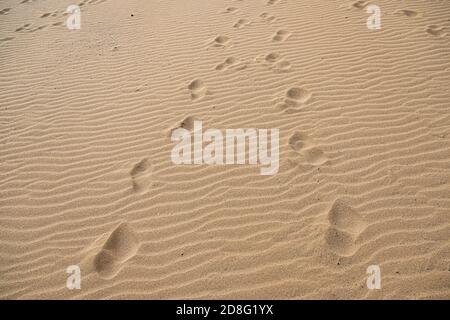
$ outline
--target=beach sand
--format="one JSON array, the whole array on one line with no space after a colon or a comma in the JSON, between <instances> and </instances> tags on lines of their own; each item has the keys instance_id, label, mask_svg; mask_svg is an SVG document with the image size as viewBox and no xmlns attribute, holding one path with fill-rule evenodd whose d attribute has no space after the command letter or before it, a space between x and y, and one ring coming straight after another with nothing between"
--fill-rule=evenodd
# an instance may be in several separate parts
<instances>
[{"instance_id":1,"label":"beach sand","mask_svg":"<svg viewBox=\"0 0 450 320\"><path fill-rule=\"evenodd\" d=\"M381 30L368 30L368 2L339 0L127 0L84 0L78 4L67 0L2 0L0 11L0 64L1 68L0 137L0 299L450 299L450 1L373 1L381 10ZM279 171L273 175L261 175L258 165L175 165L170 158L174 143L169 136L174 128L191 126L197 119L206 128L279 128ZM73 4L81 7L81 29L68 30L66 8ZM381 289L368 289L367 267L374 265L381 269ZM67 289L68 267L74 265L81 269L81 289Z\"/></svg>"}]
</instances>

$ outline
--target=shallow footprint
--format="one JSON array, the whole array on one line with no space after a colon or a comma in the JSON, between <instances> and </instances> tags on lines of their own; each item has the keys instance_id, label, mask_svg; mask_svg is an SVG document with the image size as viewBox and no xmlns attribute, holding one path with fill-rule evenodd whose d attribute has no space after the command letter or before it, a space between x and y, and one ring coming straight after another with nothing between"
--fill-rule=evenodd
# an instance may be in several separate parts
<instances>
[{"instance_id":1,"label":"shallow footprint","mask_svg":"<svg viewBox=\"0 0 450 320\"><path fill-rule=\"evenodd\" d=\"M1 10L0 11L0 15L4 15L8 13L11 9L12 8L6 8Z\"/></svg>"},{"instance_id":2,"label":"shallow footprint","mask_svg":"<svg viewBox=\"0 0 450 320\"><path fill-rule=\"evenodd\" d=\"M303 156L308 163L315 166L319 166L325 164L328 160L323 151L320 149L312 145L312 141L307 134L299 132L300 131L295 131L290 137L288 142L290 147L296 152Z\"/></svg>"},{"instance_id":3,"label":"shallow footprint","mask_svg":"<svg viewBox=\"0 0 450 320\"><path fill-rule=\"evenodd\" d=\"M292 67L291 63L282 58L280 54L275 52L276 53L271 53L267 54L264 58L265 62L270 65L270 68L276 72L288 72L291 68Z\"/></svg>"},{"instance_id":4,"label":"shallow footprint","mask_svg":"<svg viewBox=\"0 0 450 320\"><path fill-rule=\"evenodd\" d=\"M328 221L329 225L325 235L325 242L329 249L340 255L347 256L353 255L359 248L356 243L356 240L363 230L365 229L366 225L363 218L351 207L343 201L338 199L333 204L328 214Z\"/></svg>"},{"instance_id":5,"label":"shallow footprint","mask_svg":"<svg viewBox=\"0 0 450 320\"><path fill-rule=\"evenodd\" d=\"M296 131L289 139L289 144L292 149L297 152L298 152L305 148L306 146L309 142L309 138L307 134Z\"/></svg>"},{"instance_id":6,"label":"shallow footprint","mask_svg":"<svg viewBox=\"0 0 450 320\"><path fill-rule=\"evenodd\" d=\"M289 31L281 29L282 30L279 30L273 35L272 40L278 42L287 40L290 37L291 33Z\"/></svg>"},{"instance_id":7,"label":"shallow footprint","mask_svg":"<svg viewBox=\"0 0 450 320\"><path fill-rule=\"evenodd\" d=\"M363 9L365 7L370 3L368 2L363 0L359 0L355 2L351 5L359 9Z\"/></svg>"},{"instance_id":8,"label":"shallow footprint","mask_svg":"<svg viewBox=\"0 0 450 320\"><path fill-rule=\"evenodd\" d=\"M197 79L193 81L188 85L188 89L190 90L191 94L191 98L192 100L196 100L201 98L205 96L207 93L207 89L203 82L201 80Z\"/></svg>"},{"instance_id":9,"label":"shallow footprint","mask_svg":"<svg viewBox=\"0 0 450 320\"><path fill-rule=\"evenodd\" d=\"M419 13L415 11L406 9L401 9L403 10L397 10L393 13L399 15L403 15L407 17L415 17L419 15Z\"/></svg>"},{"instance_id":10,"label":"shallow footprint","mask_svg":"<svg viewBox=\"0 0 450 320\"><path fill-rule=\"evenodd\" d=\"M225 47L229 45L230 43L230 38L226 36L218 36L212 41L212 45L216 47Z\"/></svg>"},{"instance_id":11,"label":"shallow footprint","mask_svg":"<svg viewBox=\"0 0 450 320\"><path fill-rule=\"evenodd\" d=\"M311 93L306 89L299 87L291 87L286 93L283 102L278 104L277 108L286 112L299 112L311 98Z\"/></svg>"},{"instance_id":12,"label":"shallow footprint","mask_svg":"<svg viewBox=\"0 0 450 320\"><path fill-rule=\"evenodd\" d=\"M14 37L4 37L6 38L2 38L1 37L0 42L5 42L10 41L14 39Z\"/></svg>"},{"instance_id":13,"label":"shallow footprint","mask_svg":"<svg viewBox=\"0 0 450 320\"><path fill-rule=\"evenodd\" d=\"M434 36L443 37L447 34L444 30L446 29L444 27L440 27L435 25L431 25L427 27L426 32Z\"/></svg>"},{"instance_id":14,"label":"shallow footprint","mask_svg":"<svg viewBox=\"0 0 450 320\"><path fill-rule=\"evenodd\" d=\"M233 57L229 57L222 63L216 66L215 70L225 70L237 63L237 59Z\"/></svg>"},{"instance_id":15,"label":"shallow footprint","mask_svg":"<svg viewBox=\"0 0 450 320\"><path fill-rule=\"evenodd\" d=\"M133 166L132 171L131 169L130 174L132 182L132 187L134 192L143 191L147 185L147 188L150 184L149 180L150 182L149 176L151 172L151 166L148 160L148 159L145 158Z\"/></svg>"},{"instance_id":16,"label":"shallow footprint","mask_svg":"<svg viewBox=\"0 0 450 320\"><path fill-rule=\"evenodd\" d=\"M235 12L239 11L239 9L235 7L227 7L224 12L225 13L237 13Z\"/></svg>"},{"instance_id":17,"label":"shallow footprint","mask_svg":"<svg viewBox=\"0 0 450 320\"><path fill-rule=\"evenodd\" d=\"M276 17L266 12L264 12L260 14L260 17L265 21L270 23L276 20Z\"/></svg>"},{"instance_id":18,"label":"shallow footprint","mask_svg":"<svg viewBox=\"0 0 450 320\"><path fill-rule=\"evenodd\" d=\"M242 28L245 26L247 26L250 22L246 19L240 19L232 26L235 28L241 29Z\"/></svg>"},{"instance_id":19,"label":"shallow footprint","mask_svg":"<svg viewBox=\"0 0 450 320\"><path fill-rule=\"evenodd\" d=\"M280 2L280 0L268 0L266 4L266 5L270 6L271 5L278 4L276 3Z\"/></svg>"},{"instance_id":20,"label":"shallow footprint","mask_svg":"<svg viewBox=\"0 0 450 320\"><path fill-rule=\"evenodd\" d=\"M101 278L110 279L114 277L121 269L124 263L133 257L137 253L139 246L139 238L132 228L126 223L122 223L112 232L99 253L94 257L94 270L98 273Z\"/></svg>"},{"instance_id":21,"label":"shallow footprint","mask_svg":"<svg viewBox=\"0 0 450 320\"><path fill-rule=\"evenodd\" d=\"M324 164L328 162L328 158L327 158L322 150L316 147L314 147L304 150L304 155L307 162L315 166L319 166Z\"/></svg>"}]
</instances>

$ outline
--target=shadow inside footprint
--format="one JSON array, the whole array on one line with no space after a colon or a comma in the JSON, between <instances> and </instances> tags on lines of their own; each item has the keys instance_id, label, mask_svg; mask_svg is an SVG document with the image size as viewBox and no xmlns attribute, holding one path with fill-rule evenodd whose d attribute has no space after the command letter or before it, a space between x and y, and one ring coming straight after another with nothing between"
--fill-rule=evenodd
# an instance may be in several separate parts
<instances>
[{"instance_id":1,"label":"shadow inside footprint","mask_svg":"<svg viewBox=\"0 0 450 320\"><path fill-rule=\"evenodd\" d=\"M404 10L396 10L394 13L398 15L403 15L407 17L415 17L419 15L419 13L415 11L406 9L402 9Z\"/></svg>"},{"instance_id":2,"label":"shadow inside footprint","mask_svg":"<svg viewBox=\"0 0 450 320\"><path fill-rule=\"evenodd\" d=\"M98 273L101 278L110 279L114 277L121 269L124 263L133 257L137 253L139 246L139 239L137 235L127 223L122 223L113 231L98 254L94 257L94 270Z\"/></svg>"}]
</instances>

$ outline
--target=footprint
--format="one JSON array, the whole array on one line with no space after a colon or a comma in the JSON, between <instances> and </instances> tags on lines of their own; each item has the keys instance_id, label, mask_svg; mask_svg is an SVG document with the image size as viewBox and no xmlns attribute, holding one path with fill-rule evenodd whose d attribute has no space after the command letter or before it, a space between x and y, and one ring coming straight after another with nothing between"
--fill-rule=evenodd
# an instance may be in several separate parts
<instances>
[{"instance_id":1,"label":"footprint","mask_svg":"<svg viewBox=\"0 0 450 320\"><path fill-rule=\"evenodd\" d=\"M275 52L276 53L271 53L267 54L264 58L265 63L269 65L270 69L274 70L276 72L288 72L291 68L292 67L291 63L282 58L280 54ZM260 58L256 58L257 61Z\"/></svg>"},{"instance_id":2,"label":"footprint","mask_svg":"<svg viewBox=\"0 0 450 320\"><path fill-rule=\"evenodd\" d=\"M280 0L271 0L267 1L266 5L268 5L268 6L276 4L280 2Z\"/></svg>"},{"instance_id":3,"label":"footprint","mask_svg":"<svg viewBox=\"0 0 450 320\"><path fill-rule=\"evenodd\" d=\"M226 36L218 36L212 41L213 46L218 47L226 47L230 42L230 38Z\"/></svg>"},{"instance_id":4,"label":"footprint","mask_svg":"<svg viewBox=\"0 0 450 320\"><path fill-rule=\"evenodd\" d=\"M354 7L359 8L357 9L362 9L368 5L369 3L368 1L360 0L355 2L351 5Z\"/></svg>"},{"instance_id":5,"label":"footprint","mask_svg":"<svg viewBox=\"0 0 450 320\"><path fill-rule=\"evenodd\" d=\"M28 27L30 27L31 24L27 23L28 24L25 24L22 26L16 29L15 32L19 32L24 30L26 31L30 31Z\"/></svg>"},{"instance_id":6,"label":"footprint","mask_svg":"<svg viewBox=\"0 0 450 320\"><path fill-rule=\"evenodd\" d=\"M145 188L149 186L150 184L150 179L149 175L151 174L151 166L148 160L148 159L145 158L136 164L134 166L130 172L131 179L132 181L132 185L133 191L137 192L145 190Z\"/></svg>"},{"instance_id":7,"label":"footprint","mask_svg":"<svg viewBox=\"0 0 450 320\"><path fill-rule=\"evenodd\" d=\"M10 41L14 39L14 37L4 37L6 38L2 38L1 37L0 42L5 42Z\"/></svg>"},{"instance_id":8,"label":"footprint","mask_svg":"<svg viewBox=\"0 0 450 320\"><path fill-rule=\"evenodd\" d=\"M357 238L366 227L364 220L355 210L343 201L338 199L333 204L328 214L328 221L329 225L326 232L325 241L327 247L336 253L343 256L351 256L360 248L356 243Z\"/></svg>"},{"instance_id":9,"label":"footprint","mask_svg":"<svg viewBox=\"0 0 450 320\"><path fill-rule=\"evenodd\" d=\"M276 17L266 12L264 12L260 14L260 17L265 21L270 23L276 20Z\"/></svg>"},{"instance_id":10,"label":"footprint","mask_svg":"<svg viewBox=\"0 0 450 320\"><path fill-rule=\"evenodd\" d=\"M426 32L434 36L443 37L447 35L448 34L444 32L444 27L440 27L435 25L431 25L427 27Z\"/></svg>"},{"instance_id":11,"label":"footprint","mask_svg":"<svg viewBox=\"0 0 450 320\"><path fill-rule=\"evenodd\" d=\"M42 25L40 26L35 28L29 31L30 32L34 32L45 29L47 26L48 25Z\"/></svg>"},{"instance_id":12,"label":"footprint","mask_svg":"<svg viewBox=\"0 0 450 320\"><path fill-rule=\"evenodd\" d=\"M297 131L289 138L289 144L292 149L297 152L299 152L306 147L309 143L309 138L307 134L301 133Z\"/></svg>"},{"instance_id":13,"label":"footprint","mask_svg":"<svg viewBox=\"0 0 450 320\"><path fill-rule=\"evenodd\" d=\"M327 158L322 150L318 148L314 147L304 150L304 154L306 161L310 164L315 166L319 166L327 163L328 162L328 158Z\"/></svg>"},{"instance_id":14,"label":"footprint","mask_svg":"<svg viewBox=\"0 0 450 320\"><path fill-rule=\"evenodd\" d=\"M232 26L235 28L241 29L242 28L246 26L251 23L246 19L240 19Z\"/></svg>"},{"instance_id":15,"label":"footprint","mask_svg":"<svg viewBox=\"0 0 450 320\"><path fill-rule=\"evenodd\" d=\"M404 10L396 10L394 13L394 14L407 16L408 17L415 17L419 15L419 13L415 11L406 9L402 9Z\"/></svg>"},{"instance_id":16,"label":"footprint","mask_svg":"<svg viewBox=\"0 0 450 320\"><path fill-rule=\"evenodd\" d=\"M235 7L227 7L224 12L225 13L237 13L235 12L239 11L239 9Z\"/></svg>"},{"instance_id":17,"label":"footprint","mask_svg":"<svg viewBox=\"0 0 450 320\"><path fill-rule=\"evenodd\" d=\"M207 93L207 89L203 83L202 81L197 79L197 80L192 81L188 86L189 91L190 89L191 94L191 98L192 100L196 100L201 98L205 96Z\"/></svg>"},{"instance_id":18,"label":"footprint","mask_svg":"<svg viewBox=\"0 0 450 320\"><path fill-rule=\"evenodd\" d=\"M284 101L285 108L297 108L302 106L308 102L311 98L311 93L306 89L299 87L293 87L287 90Z\"/></svg>"},{"instance_id":19,"label":"footprint","mask_svg":"<svg viewBox=\"0 0 450 320\"><path fill-rule=\"evenodd\" d=\"M194 122L198 120L197 118L192 116L187 116L189 117L184 118L179 124L169 130L169 135L168 133L169 138L171 138L173 131L174 131L179 128L182 128L192 132L194 129Z\"/></svg>"},{"instance_id":20,"label":"footprint","mask_svg":"<svg viewBox=\"0 0 450 320\"><path fill-rule=\"evenodd\" d=\"M284 41L286 40L290 37L291 33L289 31L280 29L282 30L278 30L273 36L272 39L274 41Z\"/></svg>"},{"instance_id":21,"label":"footprint","mask_svg":"<svg viewBox=\"0 0 450 320\"><path fill-rule=\"evenodd\" d=\"M12 9L10 8L7 8L0 10L0 15L5 15Z\"/></svg>"},{"instance_id":22,"label":"footprint","mask_svg":"<svg viewBox=\"0 0 450 320\"><path fill-rule=\"evenodd\" d=\"M112 232L99 253L94 257L94 268L101 278L106 279L110 279L119 273L124 263L133 257L137 253L139 246L139 238L132 228L126 223L122 223Z\"/></svg>"},{"instance_id":23,"label":"footprint","mask_svg":"<svg viewBox=\"0 0 450 320\"><path fill-rule=\"evenodd\" d=\"M281 55L278 53L270 53L265 56L265 61L269 63L274 63L280 60L281 59Z\"/></svg>"},{"instance_id":24,"label":"footprint","mask_svg":"<svg viewBox=\"0 0 450 320\"><path fill-rule=\"evenodd\" d=\"M292 149L296 152L303 156L306 161L310 164L315 166L319 166L324 164L328 162L328 158L327 158L322 150L315 146L313 144L311 140L308 135L297 131L289 138L289 144Z\"/></svg>"},{"instance_id":25,"label":"footprint","mask_svg":"<svg viewBox=\"0 0 450 320\"><path fill-rule=\"evenodd\" d=\"M238 59L233 57L229 57L222 63L218 64L215 68L217 70L221 71L226 70L230 68L232 68L236 70L242 70L246 68L247 66L248 65L244 63L239 61Z\"/></svg>"}]
</instances>

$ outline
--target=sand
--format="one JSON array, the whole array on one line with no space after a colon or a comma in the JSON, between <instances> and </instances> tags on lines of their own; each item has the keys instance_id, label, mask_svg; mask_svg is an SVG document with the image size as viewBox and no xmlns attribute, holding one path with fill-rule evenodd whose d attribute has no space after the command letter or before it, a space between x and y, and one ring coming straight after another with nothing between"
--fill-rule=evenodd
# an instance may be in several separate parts
<instances>
[{"instance_id":1,"label":"sand","mask_svg":"<svg viewBox=\"0 0 450 320\"><path fill-rule=\"evenodd\" d=\"M363 1L323 0L298 1L292 0L83 0L81 4L81 30L69 30L65 25L69 0L2 0L0 11L1 112L0 117L0 299L450 299L450 1L374 1L381 9L381 30L367 29L367 3ZM169 156L175 144L169 137L174 128L190 126L197 119L206 128L278 128L280 133L279 173L262 176L257 165L175 165ZM81 289L68 290L66 269L73 264L81 269ZM368 290L366 270L373 264L381 270L381 289Z\"/></svg>"}]
</instances>

